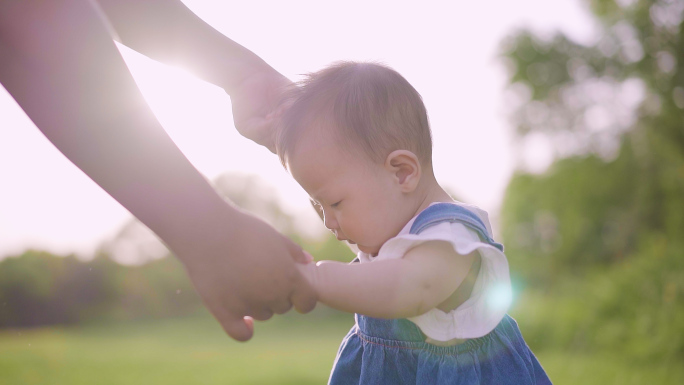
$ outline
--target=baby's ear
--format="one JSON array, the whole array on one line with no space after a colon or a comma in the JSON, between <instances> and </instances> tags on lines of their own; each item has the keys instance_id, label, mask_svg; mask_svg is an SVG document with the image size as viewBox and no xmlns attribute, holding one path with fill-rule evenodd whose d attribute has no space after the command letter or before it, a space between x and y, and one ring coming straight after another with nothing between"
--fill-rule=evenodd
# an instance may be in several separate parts
<instances>
[{"instance_id":1,"label":"baby's ear","mask_svg":"<svg viewBox=\"0 0 684 385\"><path fill-rule=\"evenodd\" d=\"M417 157L413 152L406 150L395 150L387 156L384 167L394 175L395 180L402 192L408 193L414 191L418 186L421 176L422 171L420 162Z\"/></svg>"}]
</instances>

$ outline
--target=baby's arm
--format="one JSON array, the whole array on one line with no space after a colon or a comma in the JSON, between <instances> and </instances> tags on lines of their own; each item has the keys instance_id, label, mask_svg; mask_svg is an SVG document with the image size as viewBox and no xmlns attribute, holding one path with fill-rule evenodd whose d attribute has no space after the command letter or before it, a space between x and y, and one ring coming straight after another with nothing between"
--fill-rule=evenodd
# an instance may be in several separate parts
<instances>
[{"instance_id":1,"label":"baby's arm","mask_svg":"<svg viewBox=\"0 0 684 385\"><path fill-rule=\"evenodd\" d=\"M302 267L318 293L319 300L329 306L343 311L358 313L379 318L403 318L416 316L424 313L448 299L465 279L473 262L478 254L474 252L468 255L457 254L450 243L441 241L430 241L411 249L402 259L383 260L362 264L358 263L348 264L330 261L321 261L316 265L310 264Z\"/></svg>"}]
</instances>

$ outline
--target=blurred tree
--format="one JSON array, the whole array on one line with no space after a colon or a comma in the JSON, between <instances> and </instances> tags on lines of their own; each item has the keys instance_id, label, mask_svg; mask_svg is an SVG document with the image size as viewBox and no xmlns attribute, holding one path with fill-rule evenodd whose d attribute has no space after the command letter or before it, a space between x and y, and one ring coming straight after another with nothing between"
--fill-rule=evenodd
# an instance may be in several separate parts
<instances>
[{"instance_id":1,"label":"blurred tree","mask_svg":"<svg viewBox=\"0 0 684 385\"><path fill-rule=\"evenodd\" d=\"M0 327L32 327L46 325L76 323L104 318L117 319L129 319L171 316L191 313L201 308L201 301L196 294L180 262L174 258L166 258L138 266L124 266L116 263L103 253L88 261L83 261L71 256L62 257L45 252L28 251L19 256L6 258L0 261Z\"/></svg>"},{"instance_id":2,"label":"blurred tree","mask_svg":"<svg viewBox=\"0 0 684 385\"><path fill-rule=\"evenodd\" d=\"M217 177L212 183L219 194L237 206L260 218L288 236L296 236L298 232L293 218L283 210L274 188L255 175L235 173L224 173ZM141 264L167 256L169 251L157 237L154 233L136 219L132 217L112 239L102 244L102 250L117 262L130 265Z\"/></svg>"},{"instance_id":3,"label":"blurred tree","mask_svg":"<svg viewBox=\"0 0 684 385\"><path fill-rule=\"evenodd\" d=\"M7 258L0 262L0 327L36 326L48 324L77 322L101 311L111 305L115 298L115 290L112 284L112 271L117 265L105 258L97 258L89 262L80 261L73 256L59 257L46 252L28 251L16 258Z\"/></svg>"},{"instance_id":4,"label":"blurred tree","mask_svg":"<svg viewBox=\"0 0 684 385\"><path fill-rule=\"evenodd\" d=\"M213 184L219 193L237 206L255 215L270 224L283 234L290 235L297 232L294 219L287 213L283 209L274 187L265 182L261 177L254 175L235 173L224 173L215 179Z\"/></svg>"},{"instance_id":5,"label":"blurred tree","mask_svg":"<svg viewBox=\"0 0 684 385\"><path fill-rule=\"evenodd\" d=\"M518 173L511 181L507 189L502 211L504 240L514 271L525 278L528 284L539 286L551 285L564 276L581 275L594 268L620 262L636 249L641 234L647 234L650 229L648 224L639 221L639 214L635 194L639 181L632 176L636 161L629 145L625 145L617 158L609 163L594 155L567 158L555 162L545 175Z\"/></svg>"},{"instance_id":6,"label":"blurred tree","mask_svg":"<svg viewBox=\"0 0 684 385\"><path fill-rule=\"evenodd\" d=\"M131 219L112 240L105 242L96 256L87 262L71 256L63 257L40 251L28 251L20 255L0 260L0 327L27 327L65 323L75 323L105 318L116 319L131 319L174 316L192 313L201 307L201 302L187 276L181 263L176 258L165 258L169 252L152 232L135 219ZM274 190L256 176L225 174L215 180L215 186L220 193L240 207L258 216L291 237L318 259L334 259L348 262L354 257L348 247L339 242L328 232L322 237L313 239L300 235L292 217L281 208Z\"/></svg>"},{"instance_id":7,"label":"blurred tree","mask_svg":"<svg viewBox=\"0 0 684 385\"><path fill-rule=\"evenodd\" d=\"M509 70L510 92L515 96L511 116L521 143L529 135L543 134L553 146L557 158L573 157L552 166L545 176L528 175L523 172L514 177L506 195L502 217L505 238L512 256L544 265L544 271L576 270L586 264L615 262L633 251L648 234L665 234L671 241L679 240L684 232L684 31L681 26L684 15L684 2L680 0L589 0L588 4L597 20L600 36L592 45L580 45L560 33L546 39L527 31L520 31L503 44L504 60Z\"/></svg>"},{"instance_id":8,"label":"blurred tree","mask_svg":"<svg viewBox=\"0 0 684 385\"><path fill-rule=\"evenodd\" d=\"M637 358L680 361L684 356L684 338L680 328L684 319L684 123L684 0L586 0L601 34L592 44L582 45L561 34L546 37L522 30L504 42L502 59L509 70L511 116L520 145L531 137L543 137L552 145L557 160L540 176L519 169L507 188L501 214L503 234L514 278L520 285L532 288L518 306L533 326L523 330L533 344L590 350L609 349Z\"/></svg>"}]
</instances>

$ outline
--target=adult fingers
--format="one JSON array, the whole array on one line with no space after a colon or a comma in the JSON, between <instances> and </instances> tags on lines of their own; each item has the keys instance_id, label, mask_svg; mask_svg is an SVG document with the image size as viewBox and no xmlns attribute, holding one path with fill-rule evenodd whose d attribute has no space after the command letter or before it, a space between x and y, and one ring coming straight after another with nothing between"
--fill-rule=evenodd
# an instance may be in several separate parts
<instances>
[{"instance_id":1,"label":"adult fingers","mask_svg":"<svg viewBox=\"0 0 684 385\"><path fill-rule=\"evenodd\" d=\"M305 277L299 274L293 283L294 285L294 289L290 297L290 301L299 313L307 313L315 308L317 301L317 296L315 291L306 279ZM301 247L290 240L286 239L285 243L289 253L297 263L307 264L312 262L312 257L301 249Z\"/></svg>"},{"instance_id":2,"label":"adult fingers","mask_svg":"<svg viewBox=\"0 0 684 385\"><path fill-rule=\"evenodd\" d=\"M293 258L295 262L305 264L311 262L301 247L286 237L282 237L284 238L284 242L289 254Z\"/></svg>"},{"instance_id":3,"label":"adult fingers","mask_svg":"<svg viewBox=\"0 0 684 385\"><path fill-rule=\"evenodd\" d=\"M261 308L259 309L250 311L248 313L252 318L260 321L264 321L269 319L273 316L273 312L270 310L266 308Z\"/></svg>"},{"instance_id":4,"label":"adult fingers","mask_svg":"<svg viewBox=\"0 0 684 385\"><path fill-rule=\"evenodd\" d=\"M317 301L317 296L315 291L307 281L303 277L300 281L296 283L295 287L290 297L290 299L296 311L300 313L307 313L314 309L316 305Z\"/></svg>"},{"instance_id":5,"label":"adult fingers","mask_svg":"<svg viewBox=\"0 0 684 385\"><path fill-rule=\"evenodd\" d=\"M214 316L221 325L224 331L232 338L238 341L247 341L253 336L253 320L247 320L248 317L243 317L244 313L244 310L231 309L225 307L225 305L221 303L216 303L210 299L206 299L207 306Z\"/></svg>"},{"instance_id":6,"label":"adult fingers","mask_svg":"<svg viewBox=\"0 0 684 385\"><path fill-rule=\"evenodd\" d=\"M285 299L287 300L283 300L275 302L270 305L270 309L276 314L283 314L288 312L292 307L293 306L289 299Z\"/></svg>"},{"instance_id":7,"label":"adult fingers","mask_svg":"<svg viewBox=\"0 0 684 385\"><path fill-rule=\"evenodd\" d=\"M303 251L304 254L307 260L307 264L308 263L314 262L315 259L314 258L311 254L305 251Z\"/></svg>"}]
</instances>

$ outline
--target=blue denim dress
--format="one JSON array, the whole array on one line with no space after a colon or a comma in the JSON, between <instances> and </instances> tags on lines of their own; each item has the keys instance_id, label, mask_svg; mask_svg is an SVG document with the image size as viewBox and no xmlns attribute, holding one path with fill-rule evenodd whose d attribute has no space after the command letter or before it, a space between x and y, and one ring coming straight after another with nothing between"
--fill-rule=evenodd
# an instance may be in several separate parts
<instances>
[{"instance_id":1,"label":"blue denim dress","mask_svg":"<svg viewBox=\"0 0 684 385\"><path fill-rule=\"evenodd\" d=\"M482 337L468 340L462 344L444 347L425 342L426 337L414 323L406 319L381 319L355 314L356 323L344 339L337 354L329 381L331 385L361 384L365 385L400 384L502 384L552 384L538 361L525 342L516 323L510 316L506 315L494 330ZM416 234L428 227L444 221L458 221L477 232L483 240L502 250L503 247L492 240L479 217L461 206L446 203L431 206L419 214L411 228L411 233Z\"/></svg>"}]
</instances>

